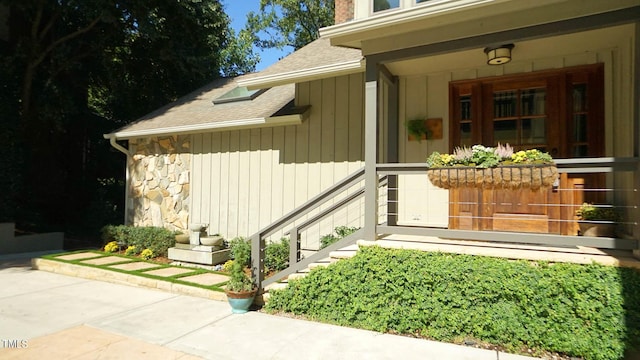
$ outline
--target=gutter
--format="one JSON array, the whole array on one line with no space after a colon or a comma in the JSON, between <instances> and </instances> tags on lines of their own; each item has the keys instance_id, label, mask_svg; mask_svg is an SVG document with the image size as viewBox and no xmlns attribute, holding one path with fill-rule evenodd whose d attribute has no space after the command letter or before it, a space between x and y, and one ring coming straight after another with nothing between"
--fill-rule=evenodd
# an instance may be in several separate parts
<instances>
[{"instance_id":1,"label":"gutter","mask_svg":"<svg viewBox=\"0 0 640 360\"><path fill-rule=\"evenodd\" d=\"M113 147L124 154L128 156L130 155L128 149L127 149L121 145L116 142L117 141L117 137L115 135L109 134L105 134L104 136L105 140L107 137L110 141L111 146Z\"/></svg>"},{"instance_id":2,"label":"gutter","mask_svg":"<svg viewBox=\"0 0 640 360\"><path fill-rule=\"evenodd\" d=\"M238 85L246 87L250 90L277 86L287 84L313 80L327 77L329 75L333 76L344 75L365 71L365 63L364 59L359 59L340 63L293 71L269 75L261 76L243 80L238 80Z\"/></svg>"},{"instance_id":3,"label":"gutter","mask_svg":"<svg viewBox=\"0 0 640 360\"><path fill-rule=\"evenodd\" d=\"M115 139L127 139L143 137L179 134L184 134L209 132L235 130L251 128L272 127L276 126L299 125L308 115L308 107L297 108L298 113L261 118L225 121L221 122L167 127L161 128L117 132L103 135L105 138L109 138L112 146L122 152L128 154L127 149L116 143Z\"/></svg>"}]
</instances>

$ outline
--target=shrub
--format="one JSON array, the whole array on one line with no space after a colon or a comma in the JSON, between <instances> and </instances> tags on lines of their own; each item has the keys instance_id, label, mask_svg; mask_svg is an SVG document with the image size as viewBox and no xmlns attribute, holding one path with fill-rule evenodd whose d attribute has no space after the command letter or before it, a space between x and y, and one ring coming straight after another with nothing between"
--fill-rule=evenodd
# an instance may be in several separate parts
<instances>
[{"instance_id":1,"label":"shrub","mask_svg":"<svg viewBox=\"0 0 640 360\"><path fill-rule=\"evenodd\" d=\"M265 270L267 272L274 272L286 269L289 265L290 242L288 237L282 237L279 242L272 242L266 245L265 250L265 260L264 258Z\"/></svg>"},{"instance_id":2,"label":"shrub","mask_svg":"<svg viewBox=\"0 0 640 360\"><path fill-rule=\"evenodd\" d=\"M115 252L119 250L119 247L116 241L110 241L112 242L108 242L104 247L104 251L107 252L111 253Z\"/></svg>"},{"instance_id":3,"label":"shrub","mask_svg":"<svg viewBox=\"0 0 640 360\"><path fill-rule=\"evenodd\" d=\"M250 263L251 251L251 247L249 241L241 237L230 240L230 244L231 252L234 258L233 262L230 269L230 277L225 287L228 290L237 292L248 291L252 290L254 287L252 279L247 274L245 271L246 266Z\"/></svg>"},{"instance_id":4,"label":"shrub","mask_svg":"<svg viewBox=\"0 0 640 360\"><path fill-rule=\"evenodd\" d=\"M149 249L155 254L159 256L167 256L167 249L175 244L175 236L173 232L164 228L154 227L139 227L120 225L107 225L102 230L102 237L105 243L115 241L125 246L134 246L138 249Z\"/></svg>"},{"instance_id":5,"label":"shrub","mask_svg":"<svg viewBox=\"0 0 640 360\"><path fill-rule=\"evenodd\" d=\"M357 227L338 226L334 229L334 233L325 235L321 237L320 242L320 250L332 244L353 233L360 229Z\"/></svg>"},{"instance_id":6,"label":"shrub","mask_svg":"<svg viewBox=\"0 0 640 360\"><path fill-rule=\"evenodd\" d=\"M326 268L315 269L305 278L291 282L285 290L273 292L266 306L267 311L283 311L305 315L313 319L378 331L417 335L450 342L464 338L473 338L517 351L526 347L539 354L549 351L587 359L621 359L626 349L640 348L640 272L635 269L590 265L518 261L477 256L428 253L406 250L389 250L372 247L361 249L354 258L341 261Z\"/></svg>"},{"instance_id":7,"label":"shrub","mask_svg":"<svg viewBox=\"0 0 640 360\"><path fill-rule=\"evenodd\" d=\"M244 263L241 262L241 266L245 267L246 266L250 266L251 245L250 240L243 237L237 237L229 241L230 257L235 260L239 258L243 259ZM246 256L245 258L245 254L249 254Z\"/></svg>"}]
</instances>

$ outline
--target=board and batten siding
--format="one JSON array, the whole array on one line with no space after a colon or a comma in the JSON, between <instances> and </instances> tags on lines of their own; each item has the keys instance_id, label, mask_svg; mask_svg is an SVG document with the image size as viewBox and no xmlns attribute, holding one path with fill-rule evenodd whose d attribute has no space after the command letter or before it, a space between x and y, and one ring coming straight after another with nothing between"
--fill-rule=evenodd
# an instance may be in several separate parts
<instances>
[{"instance_id":1,"label":"board and batten siding","mask_svg":"<svg viewBox=\"0 0 640 360\"><path fill-rule=\"evenodd\" d=\"M633 80L634 62L635 25L631 24L567 35L516 44L512 62L502 66L479 66L475 58L468 56L458 56L453 69L449 57L440 62L433 60L423 67L424 73L416 73L418 62L407 62L403 67L399 66L394 69L399 72L406 71L407 75L399 76L399 161L409 163L424 162L433 151L449 152L449 82L454 81L533 72L539 70L558 69L580 65L604 63L605 123L605 150L607 156L632 157L634 146L634 131L639 131L633 126L634 96ZM444 227L448 226L448 191L433 187L425 175L406 175L399 178L399 224ZM404 124L405 120L419 118L443 118L443 138L438 140L409 141ZM614 180L610 174L608 182L617 189L634 189L632 173L617 173ZM611 199L620 204L626 203L628 199ZM615 196L629 196L622 192L617 192Z\"/></svg>"},{"instance_id":2,"label":"board and batten siding","mask_svg":"<svg viewBox=\"0 0 640 360\"><path fill-rule=\"evenodd\" d=\"M363 167L364 146L363 131L363 74L356 74L302 83L296 86L296 105L311 105L309 117L299 125L225 131L193 135L191 223L209 223L209 233L219 233L229 239L238 236L250 236L342 179ZM355 203L303 234L302 243L303 248L316 248L319 237L332 232L334 227L343 225L360 227L363 208L362 203Z\"/></svg>"}]
</instances>

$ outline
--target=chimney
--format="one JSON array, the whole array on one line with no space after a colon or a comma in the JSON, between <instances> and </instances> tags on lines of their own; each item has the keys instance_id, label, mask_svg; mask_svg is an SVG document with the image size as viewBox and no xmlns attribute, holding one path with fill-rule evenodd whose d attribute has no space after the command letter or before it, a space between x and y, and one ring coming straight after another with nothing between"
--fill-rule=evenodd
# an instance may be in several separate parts
<instances>
[{"instance_id":1,"label":"chimney","mask_svg":"<svg viewBox=\"0 0 640 360\"><path fill-rule=\"evenodd\" d=\"M335 0L335 24L339 24L347 22L353 20L354 16L354 8L353 4L354 0Z\"/></svg>"}]
</instances>

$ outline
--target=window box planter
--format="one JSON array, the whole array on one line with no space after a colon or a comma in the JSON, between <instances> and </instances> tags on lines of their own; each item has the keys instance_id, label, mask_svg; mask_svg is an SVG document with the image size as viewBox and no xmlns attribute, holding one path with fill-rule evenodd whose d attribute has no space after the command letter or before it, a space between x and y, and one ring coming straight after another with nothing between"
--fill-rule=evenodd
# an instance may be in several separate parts
<instances>
[{"instance_id":1,"label":"window box planter","mask_svg":"<svg viewBox=\"0 0 640 360\"><path fill-rule=\"evenodd\" d=\"M512 189L525 188L533 190L547 189L553 186L559 177L557 167L551 164L525 164L521 165L505 165L488 168L483 168L460 166L432 168L427 171L428 178L434 186L446 189L467 188L478 188L497 189L501 188Z\"/></svg>"}]
</instances>

